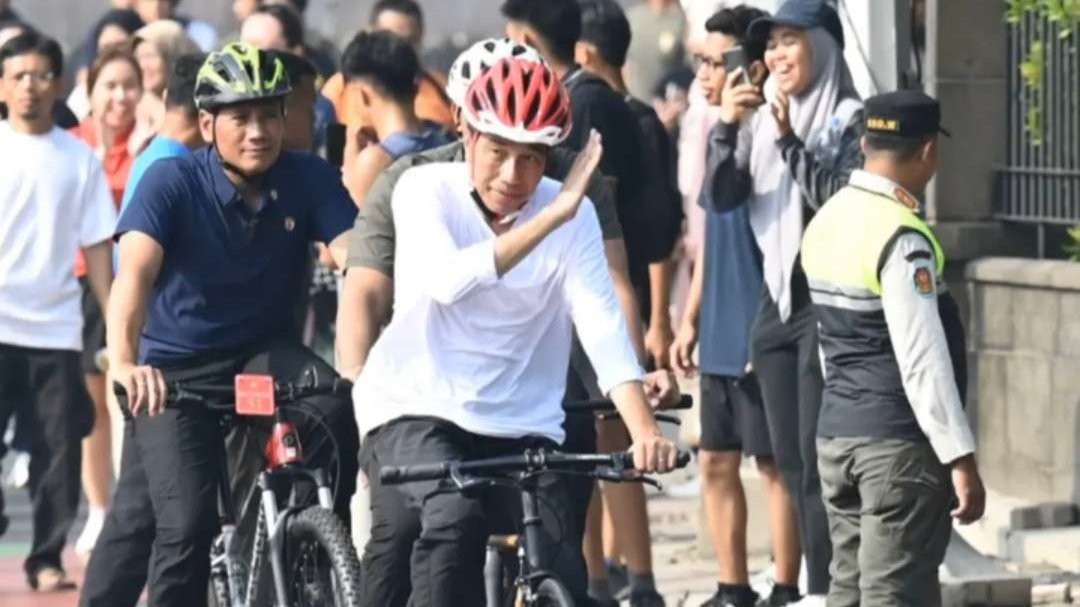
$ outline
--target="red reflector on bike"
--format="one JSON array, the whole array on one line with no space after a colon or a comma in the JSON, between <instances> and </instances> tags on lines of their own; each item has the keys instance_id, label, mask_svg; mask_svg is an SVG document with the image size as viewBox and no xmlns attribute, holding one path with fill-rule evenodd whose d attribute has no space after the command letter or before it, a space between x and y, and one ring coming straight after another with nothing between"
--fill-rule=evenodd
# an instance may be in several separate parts
<instances>
[{"instance_id":1,"label":"red reflector on bike","mask_svg":"<svg viewBox=\"0 0 1080 607\"><path fill-rule=\"evenodd\" d=\"M254 416L274 416L275 402L274 377L265 375L242 375L235 376L235 391L236 401L235 406L237 415Z\"/></svg>"}]
</instances>

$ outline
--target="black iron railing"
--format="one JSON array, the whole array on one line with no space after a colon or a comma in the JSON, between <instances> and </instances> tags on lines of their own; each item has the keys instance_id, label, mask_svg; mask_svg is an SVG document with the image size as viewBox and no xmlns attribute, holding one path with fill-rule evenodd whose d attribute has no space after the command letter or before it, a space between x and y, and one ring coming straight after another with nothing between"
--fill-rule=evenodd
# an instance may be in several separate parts
<instances>
[{"instance_id":1,"label":"black iron railing","mask_svg":"<svg viewBox=\"0 0 1080 607\"><path fill-rule=\"evenodd\" d=\"M1004 220L1036 224L1040 226L1080 224L1080 57L1078 51L1079 31L1062 38L1060 27L1035 13L1029 13L1008 28L1007 125L1007 163L997 169L996 217Z\"/></svg>"}]
</instances>

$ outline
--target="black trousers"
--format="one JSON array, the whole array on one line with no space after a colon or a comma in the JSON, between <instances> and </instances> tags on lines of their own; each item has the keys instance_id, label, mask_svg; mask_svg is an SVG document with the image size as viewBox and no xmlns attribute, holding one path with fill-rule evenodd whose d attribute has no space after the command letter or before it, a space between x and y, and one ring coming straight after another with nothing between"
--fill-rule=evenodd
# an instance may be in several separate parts
<instances>
[{"instance_id":1,"label":"black trousers","mask_svg":"<svg viewBox=\"0 0 1080 607\"><path fill-rule=\"evenodd\" d=\"M419 509L406 507L399 492L383 495L380 516L373 516L371 539L365 548L363 563L365 605L373 607L405 607L412 591L411 560L412 547L421 534L421 513ZM568 496L570 517L573 524L564 532L575 534L569 541L583 560L581 549L588 510L595 482L591 477L568 476L563 479ZM561 450L570 453L596 453L596 431L594 417L590 415L567 415L564 425L566 438ZM565 396L566 400L584 400L592 397L577 373L571 366ZM370 482L374 498L374 486L378 481L378 466L372 467L371 458L362 455L361 463ZM363 453L367 454L372 440L370 436L365 439Z\"/></svg>"},{"instance_id":2,"label":"black trousers","mask_svg":"<svg viewBox=\"0 0 1080 607\"><path fill-rule=\"evenodd\" d=\"M30 553L23 565L28 576L33 576L44 567L62 568L61 553L76 517L80 492L81 442L93 424L93 408L85 389L79 351L36 349L0 344L0 420L6 421L15 410L19 410L18 423L29 439L30 454L29 483L33 512L33 535ZM3 507L3 499L0 493L0 514Z\"/></svg>"},{"instance_id":3,"label":"black trousers","mask_svg":"<svg viewBox=\"0 0 1080 607\"><path fill-rule=\"evenodd\" d=\"M557 445L544 438L501 439L472 434L448 422L431 418L400 418L366 436L362 459L371 483L372 533L365 556L364 605L400 605L404 600L411 607L484 605L483 567L486 541L491 533L517 532L521 519L520 493L506 488L491 488L468 494L454 493L434 494L436 480L384 487L378 480L378 468L387 465L401 465L475 459L522 453L526 449L553 448ZM541 548L547 569L554 571L580 604L586 604L586 574L580 547L580 533L575 530L565 483L559 475L544 475L539 481L540 512L543 523ZM413 513L407 520L420 520L419 536L408 547L392 531L405 512ZM410 573L411 593L401 597L402 584L387 579L383 566ZM395 547L398 561L408 560L408 567L384 559L393 552L385 549L387 545Z\"/></svg>"},{"instance_id":4,"label":"black trousers","mask_svg":"<svg viewBox=\"0 0 1080 607\"><path fill-rule=\"evenodd\" d=\"M199 406L181 406L151 418L142 415L126 422L120 474L112 506L88 566L80 604L87 607L134 607L145 584L149 590L149 603L158 607L174 606L197 607L206 604L210 545L218 530L217 487L221 458L225 457L225 439L219 415ZM332 369L312 353L294 342L282 342L239 353L199 360L163 370L167 381L229 383L237 372L270 374L281 380L298 380L311 368L323 379L336 377ZM349 399L326 396L305 400L304 405L318 416L296 418L302 444L305 437L323 430L312 425L319 418L336 431L341 467L334 507L344 522L349 520L348 505L355 488L359 440ZM256 469L251 463L262 464L260 456L249 451L243 463L231 462L231 472ZM324 449L304 455L314 465L323 464L331 452ZM250 487L240 487L234 482L234 497L242 504L249 503Z\"/></svg>"},{"instance_id":5,"label":"black trousers","mask_svg":"<svg viewBox=\"0 0 1080 607\"><path fill-rule=\"evenodd\" d=\"M751 359L760 384L775 461L787 488L796 503L803 552L807 560L808 593L823 595L828 592L831 547L817 461L816 436L823 391L823 379L819 354L817 323L804 276L799 272L792 280L792 312L786 322L781 322L778 308L765 288L752 331Z\"/></svg>"}]
</instances>

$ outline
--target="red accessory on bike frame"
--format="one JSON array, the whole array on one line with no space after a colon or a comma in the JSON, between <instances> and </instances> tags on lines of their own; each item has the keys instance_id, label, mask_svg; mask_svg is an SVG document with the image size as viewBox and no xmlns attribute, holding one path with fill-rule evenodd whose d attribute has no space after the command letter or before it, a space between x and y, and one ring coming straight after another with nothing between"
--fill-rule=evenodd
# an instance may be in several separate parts
<instances>
[{"instance_id":1,"label":"red accessory on bike frame","mask_svg":"<svg viewBox=\"0 0 1080 607\"><path fill-rule=\"evenodd\" d=\"M276 469L288 465L301 463L303 458L301 445L295 426L290 422L278 420L274 425L272 433L267 443L264 456L270 469Z\"/></svg>"},{"instance_id":2,"label":"red accessory on bike frame","mask_svg":"<svg viewBox=\"0 0 1080 607\"><path fill-rule=\"evenodd\" d=\"M267 375L241 374L234 377L235 398L235 410L238 415L247 416L273 416L275 409L275 382L273 377Z\"/></svg>"}]
</instances>

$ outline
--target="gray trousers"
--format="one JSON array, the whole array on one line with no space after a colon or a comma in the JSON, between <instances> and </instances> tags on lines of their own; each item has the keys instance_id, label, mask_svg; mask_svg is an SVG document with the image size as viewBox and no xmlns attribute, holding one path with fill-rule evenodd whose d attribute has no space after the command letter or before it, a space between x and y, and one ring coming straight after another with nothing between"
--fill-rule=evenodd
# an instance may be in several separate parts
<instances>
[{"instance_id":1,"label":"gray trousers","mask_svg":"<svg viewBox=\"0 0 1080 607\"><path fill-rule=\"evenodd\" d=\"M859 438L818 439L818 462L833 551L830 569L832 579L827 602L829 607L938 607L941 603L938 569L943 560L951 532L950 508L953 492L949 469L940 463L929 444L902 440Z\"/></svg>"}]
</instances>

